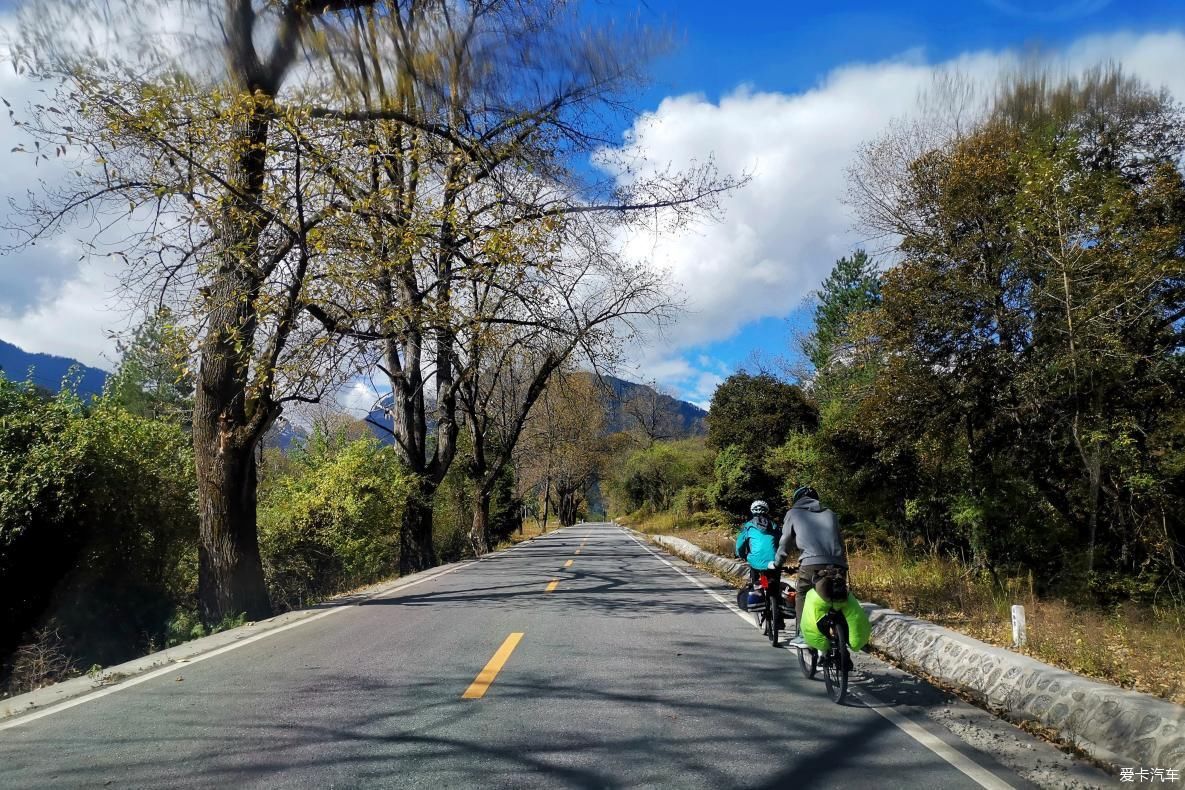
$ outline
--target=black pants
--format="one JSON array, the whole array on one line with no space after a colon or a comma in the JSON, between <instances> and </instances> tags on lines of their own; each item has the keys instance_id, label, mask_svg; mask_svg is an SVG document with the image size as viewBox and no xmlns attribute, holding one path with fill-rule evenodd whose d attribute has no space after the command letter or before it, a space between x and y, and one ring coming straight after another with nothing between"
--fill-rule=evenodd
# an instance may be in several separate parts
<instances>
[{"instance_id":1,"label":"black pants","mask_svg":"<svg viewBox=\"0 0 1185 790\"><path fill-rule=\"evenodd\" d=\"M814 587L816 580L816 573L835 566L825 565L806 565L800 567L796 580L796 599L795 603L796 615L796 624L801 635L801 626L806 594ZM846 569L841 569L844 573L846 577Z\"/></svg>"},{"instance_id":2,"label":"black pants","mask_svg":"<svg viewBox=\"0 0 1185 790\"><path fill-rule=\"evenodd\" d=\"M760 589L759 578L764 573L769 579L769 588L768 595L777 596L780 590L780 577L781 573L780 569L771 571L769 570L757 569L750 566L750 584L753 589ZM779 628L783 628L784 624L780 618L779 623Z\"/></svg>"},{"instance_id":3,"label":"black pants","mask_svg":"<svg viewBox=\"0 0 1185 790\"><path fill-rule=\"evenodd\" d=\"M755 587L759 586L759 577L763 574L767 574L770 578L771 587L780 581L780 569L772 571L768 570L754 568L750 566L749 570L750 574L750 582Z\"/></svg>"}]
</instances>

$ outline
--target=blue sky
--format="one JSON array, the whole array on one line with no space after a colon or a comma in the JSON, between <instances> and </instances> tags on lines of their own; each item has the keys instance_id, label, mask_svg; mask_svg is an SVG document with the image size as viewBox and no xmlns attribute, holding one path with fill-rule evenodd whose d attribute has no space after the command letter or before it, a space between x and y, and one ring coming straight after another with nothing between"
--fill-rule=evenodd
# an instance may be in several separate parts
<instances>
[{"instance_id":1,"label":"blue sky","mask_svg":"<svg viewBox=\"0 0 1185 790\"><path fill-rule=\"evenodd\" d=\"M868 0L742 3L721 14L721 3L704 0L647 0L639 20L658 26L669 25L680 47L655 70L655 85L642 102L652 106L665 95L699 91L714 99L745 82L767 91L798 92L813 86L832 69L854 62L880 62L917 48L923 50L929 60L941 61L969 51L1024 47L1060 48L1088 34L1105 34L1120 30L1136 33L1180 28L1185 21L1185 5L1179 0L1080 0L1044 2L1028 0L914 0L899 2Z\"/></svg>"},{"instance_id":2,"label":"blue sky","mask_svg":"<svg viewBox=\"0 0 1185 790\"><path fill-rule=\"evenodd\" d=\"M646 233L624 239L628 253L665 268L689 308L662 334L631 343L619 375L638 381L655 380L677 396L706 406L716 385L739 366L773 362L791 352L793 335L809 329L808 299L838 257L867 242L844 203L846 172L861 144L880 135L889 123L917 111L917 99L939 72L956 69L987 91L1002 70L1035 51L1059 67L1075 70L1118 59L1132 73L1185 99L1185 0L1071 0L1040 3L1021 0L915 0L895 3L864 0L741 2L729 8L715 0L587 0L595 15L630 15L621 25L644 24L670 31L676 47L654 64L652 82L634 98L639 115L620 120L621 146L656 168L688 166L712 156L722 172L749 174L749 185L725 199L721 218L670 234ZM79 261L80 246L63 236L44 246L0 258L0 337L29 351L59 354L110 370L116 357L110 331L128 331L131 319L113 300L116 261ZM14 157L6 162L0 200L17 195L51 173ZM0 94L19 103L33 99L37 87L5 66L0 67ZM343 390L342 405L359 406L375 395L359 384ZM0 123L0 153L21 141L14 130ZM11 26L10 0L0 0L0 35Z\"/></svg>"},{"instance_id":3,"label":"blue sky","mask_svg":"<svg viewBox=\"0 0 1185 790\"><path fill-rule=\"evenodd\" d=\"M652 84L637 97L639 110L654 111L665 98L692 94L708 105L718 105L738 92L794 97L820 90L834 74L860 64L889 64L900 62L923 66L961 60L973 53L1041 53L1055 59L1092 38L1163 33L1185 29L1185 3L1154 0L1143 2L1108 2L1104 0L1034 3L1021 0L915 0L897 3L860 1L785 3L742 3L722 13L720 3L704 0L647 0L640 22L673 31L676 49L657 63ZM689 400L705 403L715 376L787 354L793 334L810 330L810 311L803 302L835 257L800 266L810 270L810 278L787 282L781 312L766 306L730 332L690 344L673 343L665 362L678 358L684 365L656 364L667 387ZM1123 47L1107 42L1095 48L1104 58L1123 57ZM828 248L842 254L860 241L854 234L847 244L833 244ZM910 94L903 94L901 113L908 112ZM735 259L730 265L741 270L750 262ZM646 378L647 363L641 364L638 377ZM870 123L867 137L880 130ZM741 301L733 309L745 309Z\"/></svg>"}]
</instances>

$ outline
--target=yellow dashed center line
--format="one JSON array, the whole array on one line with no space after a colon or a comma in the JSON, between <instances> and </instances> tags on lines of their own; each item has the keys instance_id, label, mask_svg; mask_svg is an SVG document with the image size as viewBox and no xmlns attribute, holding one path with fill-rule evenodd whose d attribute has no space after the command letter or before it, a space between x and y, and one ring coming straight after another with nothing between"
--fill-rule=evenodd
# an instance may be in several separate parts
<instances>
[{"instance_id":1,"label":"yellow dashed center line","mask_svg":"<svg viewBox=\"0 0 1185 790\"><path fill-rule=\"evenodd\" d=\"M565 563L564 567L569 567L573 565L574 561L575 560L570 559Z\"/></svg>"},{"instance_id":2,"label":"yellow dashed center line","mask_svg":"<svg viewBox=\"0 0 1185 790\"><path fill-rule=\"evenodd\" d=\"M520 631L510 634L493 656L462 695L462 699L479 699L483 696L515 649L524 634Z\"/></svg>"},{"instance_id":3,"label":"yellow dashed center line","mask_svg":"<svg viewBox=\"0 0 1185 790\"><path fill-rule=\"evenodd\" d=\"M555 590L559 583L559 579L555 579L550 581L546 588L546 592L551 592Z\"/></svg>"}]
</instances>

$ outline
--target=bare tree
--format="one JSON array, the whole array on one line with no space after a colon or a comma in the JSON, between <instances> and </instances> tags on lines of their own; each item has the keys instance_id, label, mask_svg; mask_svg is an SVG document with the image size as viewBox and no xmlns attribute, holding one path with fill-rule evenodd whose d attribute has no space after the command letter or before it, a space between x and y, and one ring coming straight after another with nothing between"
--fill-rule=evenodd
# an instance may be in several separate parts
<instances>
[{"instance_id":1,"label":"bare tree","mask_svg":"<svg viewBox=\"0 0 1185 790\"><path fill-rule=\"evenodd\" d=\"M597 225L577 216L566 219L566 240L554 257L546 257L536 263L537 272L510 289L495 278L468 281L471 318L457 333L458 367L466 372L460 379L461 404L474 442L470 466L476 485L471 542L477 554L488 550L488 524L491 494L500 474L510 463L531 411L558 370L576 358L593 367L614 363L621 340L640 321L661 321L673 309L662 274L644 265L625 263L603 244Z\"/></svg>"},{"instance_id":2,"label":"bare tree","mask_svg":"<svg viewBox=\"0 0 1185 790\"><path fill-rule=\"evenodd\" d=\"M683 428L680 416L671 404L669 395L661 390L657 382L652 380L643 386L634 388L625 396L621 405L622 414L629 420L627 429L637 433L643 438L642 444L647 447L657 441L678 436Z\"/></svg>"},{"instance_id":3,"label":"bare tree","mask_svg":"<svg viewBox=\"0 0 1185 790\"><path fill-rule=\"evenodd\" d=\"M356 122L347 132L352 152L330 173L338 188L350 196L351 222L340 225L336 248L359 252L325 300L311 299L308 309L331 332L373 344L374 362L391 381L390 412L396 444L420 486L401 526L401 569L407 573L435 563L431 531L432 496L453 462L460 423L458 395L463 386L475 394L482 386L465 381L487 357L458 349L458 331L481 336L494 313L465 300L464 284L497 284L500 289L523 286L550 273L540 261L552 259L580 216L586 228L632 218L675 222L711 209L716 195L736 182L717 178L711 165L634 181L629 190L588 178L576 162L608 144L607 116L616 114L654 46L644 37L612 37L581 22L574 3L550 2L416 0L382 14L357 12L333 45L350 55L339 59L339 80L361 96L365 111L318 110L314 115ZM551 313L563 314L566 282L553 281Z\"/></svg>"},{"instance_id":4,"label":"bare tree","mask_svg":"<svg viewBox=\"0 0 1185 790\"><path fill-rule=\"evenodd\" d=\"M326 61L315 47L323 32L341 25L346 11L372 5L364 0L286 1L257 6L248 0L185 4L41 0L25 4L16 55L19 68L60 86L49 105L38 106L26 126L38 157L53 151L78 162L76 175L25 205L21 224L29 244L79 218L90 219L96 252L103 230L125 229L111 249L127 262L126 282L140 302L171 303L189 316L198 358L193 426L201 523L199 598L207 622L242 613L254 619L270 614L256 534L256 446L288 401L316 400L326 385L321 372L333 347L319 341L320 325L302 320L303 291L327 256L315 237L340 202L334 186L319 175L326 162L310 152L332 150L337 137L301 105L278 105L303 49L302 69L324 68ZM154 27L162 17L174 24Z\"/></svg>"}]
</instances>

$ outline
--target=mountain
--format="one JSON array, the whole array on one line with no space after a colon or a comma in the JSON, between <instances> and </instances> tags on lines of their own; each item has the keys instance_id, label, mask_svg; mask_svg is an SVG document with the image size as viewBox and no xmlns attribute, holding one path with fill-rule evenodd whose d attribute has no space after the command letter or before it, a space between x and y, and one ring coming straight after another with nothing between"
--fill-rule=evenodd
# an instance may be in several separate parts
<instances>
[{"instance_id":1,"label":"mountain","mask_svg":"<svg viewBox=\"0 0 1185 790\"><path fill-rule=\"evenodd\" d=\"M648 385L632 382L609 376L603 376L602 381L608 389L606 401L607 432L611 433L639 428L661 438L681 438L706 434L706 420L707 412L695 405L658 391Z\"/></svg>"},{"instance_id":2,"label":"mountain","mask_svg":"<svg viewBox=\"0 0 1185 790\"><path fill-rule=\"evenodd\" d=\"M0 340L0 369L9 380L22 381L30 378L30 368L32 369L31 380L38 386L55 393L60 390L63 378L72 367L78 367L75 375L79 376L77 390L80 395L100 395L109 374L105 371L84 365L76 360L52 355L26 352L15 345Z\"/></svg>"},{"instance_id":3,"label":"mountain","mask_svg":"<svg viewBox=\"0 0 1185 790\"><path fill-rule=\"evenodd\" d=\"M393 431L394 427L394 421L383 407L390 404L391 395L387 394L379 406L372 410L364 419L371 432L381 443L393 446L395 442ZM431 423L428 430L430 436L435 425Z\"/></svg>"},{"instance_id":4,"label":"mountain","mask_svg":"<svg viewBox=\"0 0 1185 790\"><path fill-rule=\"evenodd\" d=\"M639 428L662 438L683 438L707 434L705 419L708 413L695 405L657 391L650 386L604 375L601 380L606 418L605 433L612 433ZM380 407L371 411L366 419L373 434L383 443L393 445L393 422L388 414ZM435 424L429 419L428 434L433 434Z\"/></svg>"},{"instance_id":5,"label":"mountain","mask_svg":"<svg viewBox=\"0 0 1185 790\"><path fill-rule=\"evenodd\" d=\"M281 417L271 426L265 434L262 442L264 448L278 448L285 454L292 450L294 446L299 447L304 445L309 437L309 431L303 427Z\"/></svg>"}]
</instances>

